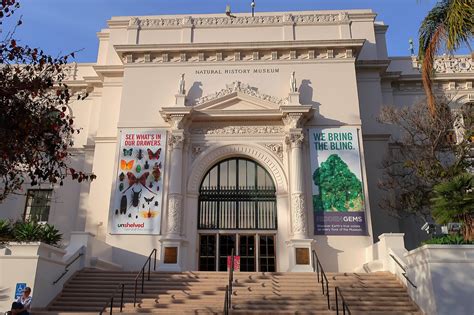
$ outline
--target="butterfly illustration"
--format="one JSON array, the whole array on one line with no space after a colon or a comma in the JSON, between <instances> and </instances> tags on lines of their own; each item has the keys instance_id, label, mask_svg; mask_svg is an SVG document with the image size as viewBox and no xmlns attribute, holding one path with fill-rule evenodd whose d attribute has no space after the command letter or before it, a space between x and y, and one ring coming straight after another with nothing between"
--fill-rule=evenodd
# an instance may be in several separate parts
<instances>
[{"instance_id":1,"label":"butterfly illustration","mask_svg":"<svg viewBox=\"0 0 474 315\"><path fill-rule=\"evenodd\" d=\"M146 181L150 173L148 172L143 173L140 177L137 178L132 172L128 172L127 174L128 182L128 188L124 191L122 192L124 193L128 190L134 185L138 184L141 185L149 191L154 194L156 194L150 190L146 185Z\"/></svg>"},{"instance_id":2,"label":"butterfly illustration","mask_svg":"<svg viewBox=\"0 0 474 315\"><path fill-rule=\"evenodd\" d=\"M157 161L160 157L161 151L161 148L159 148L154 154L152 150L148 148L147 150L148 154L150 160L156 159Z\"/></svg>"},{"instance_id":3,"label":"butterfly illustration","mask_svg":"<svg viewBox=\"0 0 474 315\"><path fill-rule=\"evenodd\" d=\"M126 156L132 156L133 150L133 148L127 149L124 148L123 151L123 155Z\"/></svg>"},{"instance_id":4,"label":"butterfly illustration","mask_svg":"<svg viewBox=\"0 0 474 315\"><path fill-rule=\"evenodd\" d=\"M156 217L158 214L158 212L156 211L149 210L147 211L140 211L140 216L143 218L148 219Z\"/></svg>"},{"instance_id":5,"label":"butterfly illustration","mask_svg":"<svg viewBox=\"0 0 474 315\"><path fill-rule=\"evenodd\" d=\"M134 164L134 160L128 161L128 162L125 160L121 160L121 169L124 170L132 170Z\"/></svg>"},{"instance_id":6,"label":"butterfly illustration","mask_svg":"<svg viewBox=\"0 0 474 315\"><path fill-rule=\"evenodd\" d=\"M148 198L144 197L145 200L148 204L153 201L154 197L153 195L151 198Z\"/></svg>"}]
</instances>

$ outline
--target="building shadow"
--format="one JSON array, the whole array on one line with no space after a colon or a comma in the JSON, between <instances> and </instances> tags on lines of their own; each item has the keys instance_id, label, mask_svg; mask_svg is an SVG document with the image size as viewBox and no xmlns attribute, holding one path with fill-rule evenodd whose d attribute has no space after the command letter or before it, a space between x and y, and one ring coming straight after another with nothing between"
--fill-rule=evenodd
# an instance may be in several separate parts
<instances>
[{"instance_id":1,"label":"building shadow","mask_svg":"<svg viewBox=\"0 0 474 315\"><path fill-rule=\"evenodd\" d=\"M315 241L314 248L323 267L325 272L337 272L339 268L338 266L339 254L343 252L342 250L339 250L329 245L328 240L328 236L324 235L315 235Z\"/></svg>"},{"instance_id":2,"label":"building shadow","mask_svg":"<svg viewBox=\"0 0 474 315\"><path fill-rule=\"evenodd\" d=\"M187 106L191 106L195 104L199 98L201 98L203 95L203 91L201 87L202 87L202 82L198 81L195 81L189 90L186 99L186 104Z\"/></svg>"},{"instance_id":3,"label":"building shadow","mask_svg":"<svg viewBox=\"0 0 474 315\"><path fill-rule=\"evenodd\" d=\"M300 96L300 103L304 105L311 105L315 111L319 114L319 108L321 105L320 103L313 100L314 90L312 86L311 80L305 79L304 79L299 87L298 92L299 90Z\"/></svg>"}]
</instances>

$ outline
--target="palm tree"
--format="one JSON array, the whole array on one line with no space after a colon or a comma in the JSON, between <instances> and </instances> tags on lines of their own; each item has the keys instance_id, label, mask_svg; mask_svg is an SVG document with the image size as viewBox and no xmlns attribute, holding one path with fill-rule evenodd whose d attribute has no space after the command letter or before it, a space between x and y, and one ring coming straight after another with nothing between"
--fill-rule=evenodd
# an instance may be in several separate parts
<instances>
[{"instance_id":1,"label":"palm tree","mask_svg":"<svg viewBox=\"0 0 474 315\"><path fill-rule=\"evenodd\" d=\"M471 241L474 236L474 175L468 173L464 173L449 180L436 185L433 189L433 198L431 199L432 209L432 214L438 224L446 224L452 222L463 222L462 232L465 240Z\"/></svg>"},{"instance_id":2,"label":"palm tree","mask_svg":"<svg viewBox=\"0 0 474 315\"><path fill-rule=\"evenodd\" d=\"M451 52L459 48L462 44L466 44L470 49L469 42L472 38L474 26L474 0L440 0L424 19L419 30L419 54L418 56L422 66L422 78L428 105L431 115L436 116L436 110L434 94L432 90L432 81L434 58L442 46L448 51Z\"/></svg>"}]
</instances>

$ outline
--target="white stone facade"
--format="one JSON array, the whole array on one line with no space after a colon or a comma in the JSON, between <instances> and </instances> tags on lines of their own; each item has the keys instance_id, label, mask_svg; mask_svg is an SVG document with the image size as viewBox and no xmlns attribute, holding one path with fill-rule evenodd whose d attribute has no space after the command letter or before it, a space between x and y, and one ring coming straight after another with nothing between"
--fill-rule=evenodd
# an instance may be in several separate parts
<instances>
[{"instance_id":1,"label":"white stone facade","mask_svg":"<svg viewBox=\"0 0 474 315\"><path fill-rule=\"evenodd\" d=\"M99 50L96 64L72 64L68 85L78 92L89 91L87 100L73 102L70 107L77 125L82 131L75 140L73 164L78 168L95 173L98 179L91 183L68 183L63 187L55 187L49 220L63 232L67 243L72 231L89 232L113 247L111 260L127 269L138 269L153 248L158 248L161 269L166 270L199 270L199 235L210 231L197 230L199 187L207 171L217 163L228 158L241 157L255 161L269 173L275 185L278 228L274 230L216 231L211 233L274 234L276 249L276 271L308 270L294 263L294 248L316 248L327 271L351 271L365 264L365 249L383 232L406 232L408 244L416 244L418 226L411 226L397 220L379 208L380 193L377 189L380 162L388 146L390 131L375 120L382 105L409 105L424 97L417 62L410 57L388 57L385 40L386 25L375 21L375 14L369 10L261 13L253 17L238 14L236 19L218 15L126 17L115 17L108 21L108 27L98 32ZM314 235L308 128L349 126L358 128L368 236ZM166 129L168 133L164 179L161 235L122 235L110 233L109 221L119 146L119 130L126 129ZM471 57L442 57L436 63L435 90L453 97L460 104L474 101L474 63ZM14 196L0 205L0 216L18 219L24 211L25 197ZM164 247L177 247L177 263L163 263ZM295 92L289 79L294 71L297 88Z\"/></svg>"}]
</instances>

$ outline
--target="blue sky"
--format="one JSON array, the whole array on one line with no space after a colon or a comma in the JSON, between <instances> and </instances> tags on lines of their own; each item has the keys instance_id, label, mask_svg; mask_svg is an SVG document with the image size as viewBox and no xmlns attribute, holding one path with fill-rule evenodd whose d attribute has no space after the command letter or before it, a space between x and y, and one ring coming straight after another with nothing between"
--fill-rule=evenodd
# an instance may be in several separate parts
<instances>
[{"instance_id":1,"label":"blue sky","mask_svg":"<svg viewBox=\"0 0 474 315\"><path fill-rule=\"evenodd\" d=\"M124 15L140 16L144 15L209 13L224 13L226 4L230 4L233 12L250 12L250 0L75 0L19 0L23 7L3 25L1 37L11 28L11 22L17 19L22 14L24 23L17 31L16 36L22 43L41 48L52 55L64 54L82 49L76 56L76 62L95 62L97 54L98 42L96 35L98 31L106 26L106 22L111 16ZM377 19L383 21L390 26L387 34L388 48L390 56L409 55L408 42L410 37L416 39L418 27L427 12L437 2L433 0L256 0L256 11L287 11L310 10L339 9L364 9L369 8L378 14ZM465 49L460 53L466 53Z\"/></svg>"}]
</instances>

